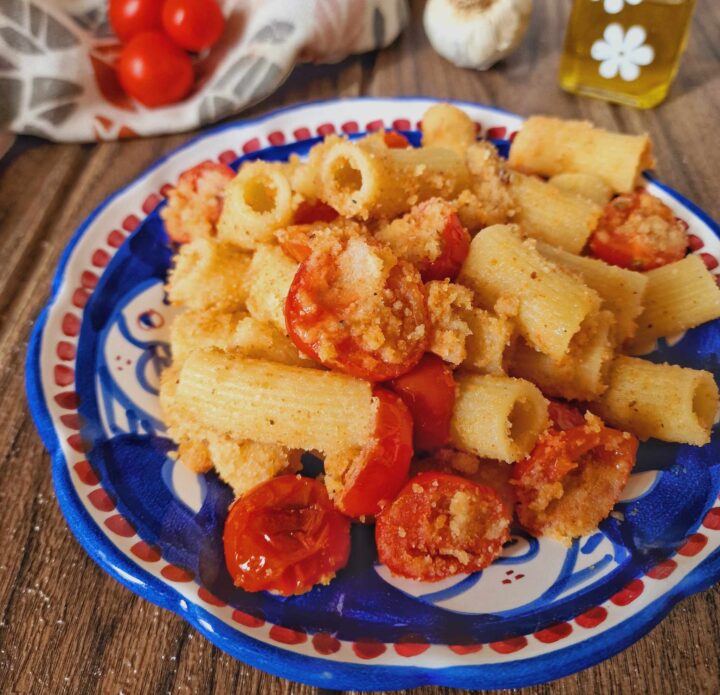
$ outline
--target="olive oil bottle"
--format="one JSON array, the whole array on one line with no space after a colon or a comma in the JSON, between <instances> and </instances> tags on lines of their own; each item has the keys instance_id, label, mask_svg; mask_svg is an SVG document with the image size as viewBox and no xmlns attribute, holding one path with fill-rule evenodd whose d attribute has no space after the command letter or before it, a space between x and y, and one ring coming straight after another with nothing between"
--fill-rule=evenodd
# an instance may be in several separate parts
<instances>
[{"instance_id":1,"label":"olive oil bottle","mask_svg":"<svg viewBox=\"0 0 720 695\"><path fill-rule=\"evenodd\" d=\"M686 45L695 0L574 0L566 34L560 69L560 86L567 91L599 98L640 108L649 108L657 105L665 98L678 69L680 59Z\"/></svg>"}]
</instances>

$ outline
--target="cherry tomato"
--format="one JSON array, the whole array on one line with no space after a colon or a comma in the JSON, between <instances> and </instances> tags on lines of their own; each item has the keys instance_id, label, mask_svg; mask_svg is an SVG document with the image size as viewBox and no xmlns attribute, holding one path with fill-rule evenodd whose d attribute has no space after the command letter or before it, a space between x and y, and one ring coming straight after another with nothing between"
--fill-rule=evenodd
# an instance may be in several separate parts
<instances>
[{"instance_id":1,"label":"cherry tomato","mask_svg":"<svg viewBox=\"0 0 720 695\"><path fill-rule=\"evenodd\" d=\"M147 32L135 36L125 46L120 55L117 68L120 82L127 93L148 107L162 106L180 101L190 92L193 84L193 70L192 63L188 55L174 44L167 36L160 32Z\"/></svg>"},{"instance_id":2,"label":"cherry tomato","mask_svg":"<svg viewBox=\"0 0 720 695\"><path fill-rule=\"evenodd\" d=\"M207 238L215 235L216 226L222 210L225 185L236 175L230 167L220 163L205 161L181 174L176 185L168 192L168 203L161 213L169 238L176 243L186 243L196 238Z\"/></svg>"},{"instance_id":3,"label":"cherry tomato","mask_svg":"<svg viewBox=\"0 0 720 695\"><path fill-rule=\"evenodd\" d=\"M376 527L376 542L379 558L395 575L423 581L438 581L457 574L478 571L486 567L501 554L503 544L509 539L511 515L494 491L458 476L439 472L427 472L411 478L393 502L378 515Z\"/></svg>"},{"instance_id":4,"label":"cherry tomato","mask_svg":"<svg viewBox=\"0 0 720 695\"><path fill-rule=\"evenodd\" d=\"M469 252L471 239L469 233L460 222L457 214L453 213L448 217L442 232L442 251L440 256L433 261L425 268L420 270L424 282L447 279L454 280L458 275Z\"/></svg>"},{"instance_id":5,"label":"cherry tomato","mask_svg":"<svg viewBox=\"0 0 720 695\"><path fill-rule=\"evenodd\" d=\"M593 531L602 520L606 518L619 498L635 463L638 441L633 435L606 427L598 417L592 416L581 424L562 429L557 425L551 426L540 438L532 453L525 459L514 464L511 481L517 502L516 510L520 523L534 535L550 535L566 541ZM569 424L566 412L557 420L563 427Z\"/></svg>"},{"instance_id":6,"label":"cherry tomato","mask_svg":"<svg viewBox=\"0 0 720 695\"><path fill-rule=\"evenodd\" d=\"M181 47L189 51L197 52L210 47L215 44L223 33L225 22L221 9L215 0L165 0L162 12L162 25L169 36Z\"/></svg>"},{"instance_id":7,"label":"cherry tomato","mask_svg":"<svg viewBox=\"0 0 720 695\"><path fill-rule=\"evenodd\" d=\"M247 591L267 590L289 595L304 593L318 583L327 583L347 562L350 546L349 520L333 507L323 484L318 480L292 475L283 475L260 484L239 498L231 507L225 523L223 539L226 565L235 585Z\"/></svg>"},{"instance_id":8,"label":"cherry tomato","mask_svg":"<svg viewBox=\"0 0 720 695\"><path fill-rule=\"evenodd\" d=\"M390 148L404 149L410 146L408 139L401 133L393 130L384 132L384 141L386 146Z\"/></svg>"},{"instance_id":9,"label":"cherry tomato","mask_svg":"<svg viewBox=\"0 0 720 695\"><path fill-rule=\"evenodd\" d=\"M681 259L686 255L688 243L687 224L675 216L671 209L654 196L639 188L635 193L618 196L608 203L590 240L590 250L592 254L610 264L639 271L649 270Z\"/></svg>"},{"instance_id":10,"label":"cherry tomato","mask_svg":"<svg viewBox=\"0 0 720 695\"><path fill-rule=\"evenodd\" d=\"M113 30L121 41L126 42L138 34L161 29L162 25L161 19L163 8L163 0L109 0L108 19Z\"/></svg>"},{"instance_id":11,"label":"cherry tomato","mask_svg":"<svg viewBox=\"0 0 720 695\"><path fill-rule=\"evenodd\" d=\"M585 425L585 419L582 413L578 409L563 403L554 400L550 400L548 406L548 415L555 428L561 430L568 430L574 427Z\"/></svg>"},{"instance_id":12,"label":"cherry tomato","mask_svg":"<svg viewBox=\"0 0 720 695\"><path fill-rule=\"evenodd\" d=\"M412 443L413 421L410 413L399 397L383 388L375 388L373 394L378 400L374 431L368 445L358 453L351 455L349 461L343 456L328 455L325 460L326 484L338 490L333 499L338 509L350 517L357 518L375 515L394 498L407 479L413 451Z\"/></svg>"},{"instance_id":13,"label":"cherry tomato","mask_svg":"<svg viewBox=\"0 0 720 695\"><path fill-rule=\"evenodd\" d=\"M295 211L294 216L294 224L299 225L310 224L318 222L332 222L338 217L339 213L333 208L320 200L312 201L303 200Z\"/></svg>"},{"instance_id":14,"label":"cherry tomato","mask_svg":"<svg viewBox=\"0 0 720 695\"><path fill-rule=\"evenodd\" d=\"M348 239L335 238L316 245L309 256L300 264L288 293L285 305L285 317L288 334L300 351L329 368L372 381L385 381L396 377L410 370L418 363L426 349L427 339L425 298L421 278L413 265L405 261L394 261L386 276L380 274L377 267L389 263L388 251L372 239L352 237ZM371 267L373 276L346 269Z\"/></svg>"},{"instance_id":15,"label":"cherry tomato","mask_svg":"<svg viewBox=\"0 0 720 695\"><path fill-rule=\"evenodd\" d=\"M455 384L451 369L437 356L427 353L412 370L390 382L389 387L398 394L410 411L414 424L413 444L416 451L428 451L439 448L447 444L450 434L450 424L455 398Z\"/></svg>"}]
</instances>

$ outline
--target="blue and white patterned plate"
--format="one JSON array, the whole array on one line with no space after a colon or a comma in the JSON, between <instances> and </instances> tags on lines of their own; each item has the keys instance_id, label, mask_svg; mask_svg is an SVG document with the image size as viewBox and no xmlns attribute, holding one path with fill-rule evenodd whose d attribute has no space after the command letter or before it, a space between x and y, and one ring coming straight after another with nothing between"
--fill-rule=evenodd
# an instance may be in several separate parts
<instances>
[{"instance_id":1,"label":"blue and white patterned plate","mask_svg":"<svg viewBox=\"0 0 720 695\"><path fill-rule=\"evenodd\" d=\"M138 179L103 202L79 228L60 261L49 302L36 323L27 358L27 391L32 413L45 444L53 454L53 473L58 500L71 529L92 558L117 580L147 600L178 613L222 650L259 668L298 681L339 689L393 689L432 683L467 688L517 687L554 679L589 666L628 646L655 625L677 601L720 580L720 437L702 449L653 441L641 445L638 463L622 500L598 532L567 547L517 533L500 560L483 572L430 585L395 579L377 563L371 529L355 526L350 563L330 585L290 599L266 594L247 594L233 587L224 565L220 537L231 493L212 473L200 477L175 464L157 401L158 375L169 359L167 336L172 310L165 301L163 284L171 256L158 210L167 186L184 170L208 158L228 163L245 158L285 159L292 151L303 155L320 135L335 132L355 133L389 126L411 132L432 100L416 99L357 99L308 104L215 129L160 160ZM720 321L661 342L649 358L712 370L719 377ZM720 253L719 227L698 208L647 174L649 189L689 223L694 248L714 270ZM520 117L477 104L461 104L487 137L506 142L522 124Z\"/></svg>"}]
</instances>

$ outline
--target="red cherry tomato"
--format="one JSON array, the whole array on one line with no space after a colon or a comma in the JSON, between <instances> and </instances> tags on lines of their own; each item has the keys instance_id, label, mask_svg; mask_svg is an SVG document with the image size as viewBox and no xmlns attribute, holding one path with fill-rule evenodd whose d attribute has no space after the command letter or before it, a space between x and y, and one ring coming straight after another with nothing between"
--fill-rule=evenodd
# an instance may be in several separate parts
<instances>
[{"instance_id":1,"label":"red cherry tomato","mask_svg":"<svg viewBox=\"0 0 720 695\"><path fill-rule=\"evenodd\" d=\"M440 472L427 472L411 478L394 501L378 515L376 526L376 542L379 558L395 575L423 581L437 581L457 574L474 572L485 568L501 554L503 544L509 539L511 516L495 491L458 476Z\"/></svg>"},{"instance_id":2,"label":"red cherry tomato","mask_svg":"<svg viewBox=\"0 0 720 695\"><path fill-rule=\"evenodd\" d=\"M532 453L526 458L514 464L511 482L517 502L516 510L520 523L535 535L550 535L566 541L590 532L608 515L619 498L635 463L638 441L633 435L606 427L597 416L572 427L566 411L558 419L556 410L555 423L540 438Z\"/></svg>"},{"instance_id":3,"label":"red cherry tomato","mask_svg":"<svg viewBox=\"0 0 720 695\"><path fill-rule=\"evenodd\" d=\"M274 591L284 595L302 594L320 582L327 583L347 562L350 547L349 520L333 507L323 484L318 480L292 475L283 475L260 484L239 498L231 507L225 524L223 539L226 565L235 585L247 591Z\"/></svg>"},{"instance_id":4,"label":"red cherry tomato","mask_svg":"<svg viewBox=\"0 0 720 695\"><path fill-rule=\"evenodd\" d=\"M223 33L225 22L221 9L215 0L165 0L162 12L162 25L169 36L181 47L189 51L197 52L213 46Z\"/></svg>"},{"instance_id":5,"label":"red cherry tomato","mask_svg":"<svg viewBox=\"0 0 720 695\"><path fill-rule=\"evenodd\" d=\"M294 224L299 225L310 224L318 222L332 222L338 217L339 213L331 206L319 200L311 201L303 200L295 211L294 216Z\"/></svg>"},{"instance_id":6,"label":"red cherry tomato","mask_svg":"<svg viewBox=\"0 0 720 695\"><path fill-rule=\"evenodd\" d=\"M439 448L447 444L450 434L450 424L455 398L455 384L451 369L437 356L427 353L411 371L389 382L390 388L398 394L410 411L414 424L413 444L416 451L428 451Z\"/></svg>"},{"instance_id":7,"label":"red cherry tomato","mask_svg":"<svg viewBox=\"0 0 720 695\"><path fill-rule=\"evenodd\" d=\"M550 400L548 406L548 414L555 428L561 430L568 430L578 426L583 426L585 423L585 419L582 413L578 409L558 401Z\"/></svg>"},{"instance_id":8,"label":"red cherry tomato","mask_svg":"<svg viewBox=\"0 0 720 695\"><path fill-rule=\"evenodd\" d=\"M671 209L654 196L639 188L635 193L618 196L607 204L589 243L591 254L610 264L635 270L646 271L681 259L686 255L688 244L687 223L675 216Z\"/></svg>"},{"instance_id":9,"label":"red cherry tomato","mask_svg":"<svg viewBox=\"0 0 720 695\"><path fill-rule=\"evenodd\" d=\"M396 131L386 131L384 134L384 141L386 146L390 148L404 149L410 146L410 143L404 135Z\"/></svg>"},{"instance_id":10,"label":"red cherry tomato","mask_svg":"<svg viewBox=\"0 0 720 695\"><path fill-rule=\"evenodd\" d=\"M225 185L235 176L235 172L229 167L223 164L210 161L205 161L182 173L176 185L168 193L168 203L161 213L169 238L176 243L187 243L196 238L207 238L215 235L216 226L222 210ZM194 214L188 218L188 209L193 209Z\"/></svg>"},{"instance_id":11,"label":"red cherry tomato","mask_svg":"<svg viewBox=\"0 0 720 695\"><path fill-rule=\"evenodd\" d=\"M366 263L375 267L382 262L386 251L372 239L353 237L349 239L334 239L318 244L298 268L285 302L285 317L288 334L300 351L329 368L372 381L385 381L396 377L410 370L418 363L426 349L427 341L425 296L420 276L412 264L402 260L395 263L379 288L368 277L350 277L345 271L348 267Z\"/></svg>"},{"instance_id":12,"label":"red cherry tomato","mask_svg":"<svg viewBox=\"0 0 720 695\"><path fill-rule=\"evenodd\" d=\"M413 451L412 443L413 421L410 413L399 397L383 388L374 388L373 395L379 400L373 435L366 447L348 461L341 456L328 455L325 460L326 484L340 488L334 498L335 505L345 514L354 518L376 515L389 502L394 498L407 479Z\"/></svg>"},{"instance_id":13,"label":"red cherry tomato","mask_svg":"<svg viewBox=\"0 0 720 695\"><path fill-rule=\"evenodd\" d=\"M163 0L109 0L108 16L111 27L121 41L126 42L138 34L159 29L163 28L161 19L163 8Z\"/></svg>"},{"instance_id":14,"label":"red cherry tomato","mask_svg":"<svg viewBox=\"0 0 720 695\"><path fill-rule=\"evenodd\" d=\"M309 235L313 232L313 224L333 221L339 216L335 209L321 201L316 201L302 201L294 213L294 224L278 231L277 235L281 248L287 256L298 262L304 261L310 254L312 250Z\"/></svg>"},{"instance_id":15,"label":"red cherry tomato","mask_svg":"<svg viewBox=\"0 0 720 695\"><path fill-rule=\"evenodd\" d=\"M127 93L147 107L156 107L178 102L190 93L193 83L193 70L192 63L188 55L174 44L167 36L160 32L146 32L133 37L123 49L120 55L117 68L120 82Z\"/></svg>"},{"instance_id":16,"label":"red cherry tomato","mask_svg":"<svg viewBox=\"0 0 720 695\"><path fill-rule=\"evenodd\" d=\"M453 280L457 277L469 252L471 240L469 233L461 224L457 214L452 213L448 218L442 233L442 251L440 256L433 261L425 268L420 270L424 282L435 280L442 280L446 278Z\"/></svg>"}]
</instances>

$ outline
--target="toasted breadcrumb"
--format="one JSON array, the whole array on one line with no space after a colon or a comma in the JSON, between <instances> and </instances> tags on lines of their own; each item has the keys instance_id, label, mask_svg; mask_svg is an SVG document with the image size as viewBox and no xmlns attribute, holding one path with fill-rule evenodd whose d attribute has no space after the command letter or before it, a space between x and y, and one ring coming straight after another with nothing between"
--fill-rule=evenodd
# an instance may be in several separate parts
<instances>
[{"instance_id":1,"label":"toasted breadcrumb","mask_svg":"<svg viewBox=\"0 0 720 695\"><path fill-rule=\"evenodd\" d=\"M470 288L444 280L426 283L430 345L429 350L451 364L458 365L467 357L466 342L467 336L471 334L471 330L464 316L464 312L471 310L473 294Z\"/></svg>"}]
</instances>

